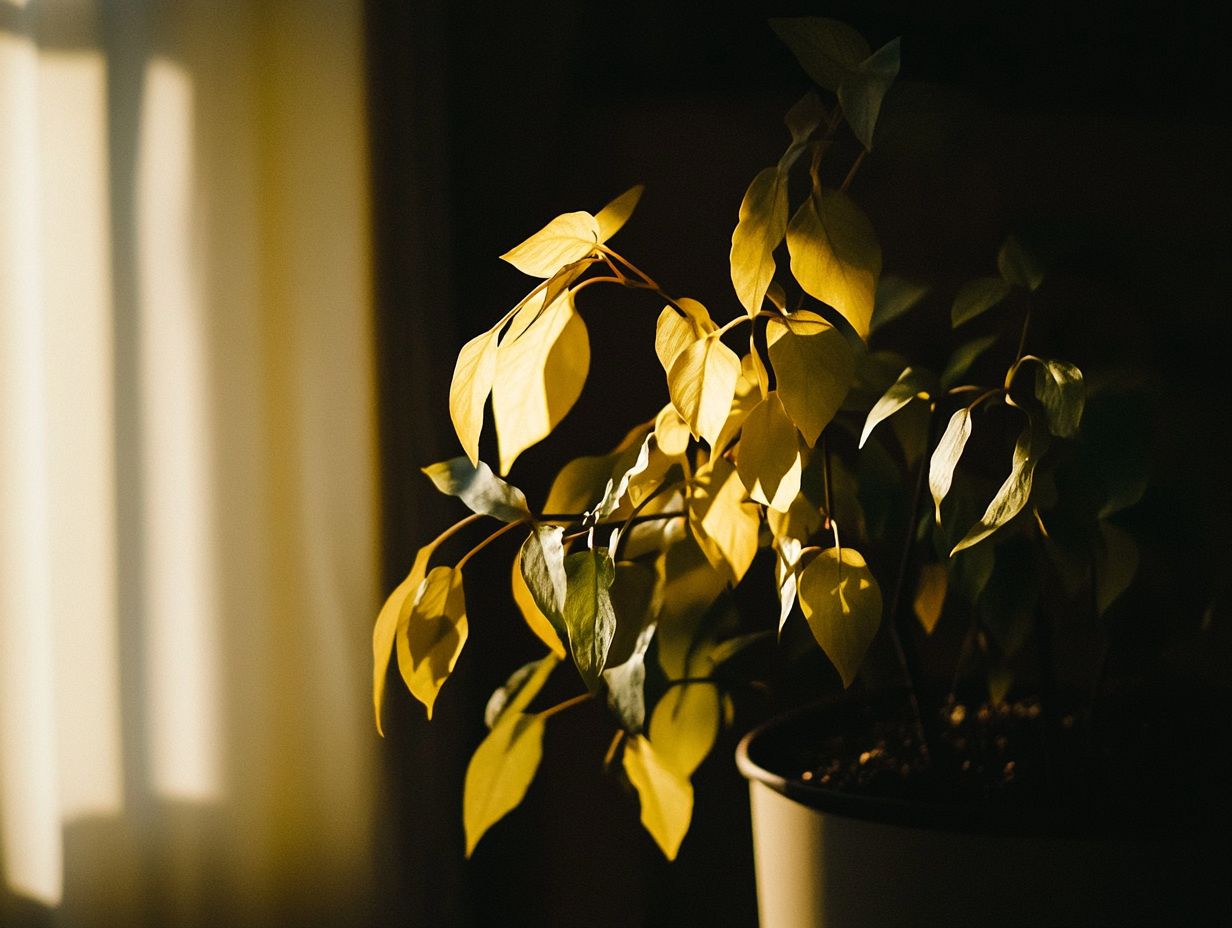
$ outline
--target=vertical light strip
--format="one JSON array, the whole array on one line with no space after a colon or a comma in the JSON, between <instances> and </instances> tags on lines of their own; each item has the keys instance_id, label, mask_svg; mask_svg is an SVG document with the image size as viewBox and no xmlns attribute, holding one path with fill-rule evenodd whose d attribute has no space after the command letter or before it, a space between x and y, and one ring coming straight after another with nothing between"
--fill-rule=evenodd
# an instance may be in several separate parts
<instances>
[{"instance_id":1,"label":"vertical light strip","mask_svg":"<svg viewBox=\"0 0 1232 928\"><path fill-rule=\"evenodd\" d=\"M145 633L146 690L151 779L155 790L166 798L212 801L222 796L217 581L213 550L211 418L205 311L194 222L193 101L191 81L182 68L163 59L151 59L146 70L137 167L137 220L142 430L142 484L145 489Z\"/></svg>"},{"instance_id":2,"label":"vertical light strip","mask_svg":"<svg viewBox=\"0 0 1232 928\"><path fill-rule=\"evenodd\" d=\"M53 638L50 591L51 579L43 365L46 360L39 259L38 52L30 39L0 32L0 178L0 360L0 839L3 843L6 882L15 891L55 905L60 899L63 878L56 761Z\"/></svg>"}]
</instances>

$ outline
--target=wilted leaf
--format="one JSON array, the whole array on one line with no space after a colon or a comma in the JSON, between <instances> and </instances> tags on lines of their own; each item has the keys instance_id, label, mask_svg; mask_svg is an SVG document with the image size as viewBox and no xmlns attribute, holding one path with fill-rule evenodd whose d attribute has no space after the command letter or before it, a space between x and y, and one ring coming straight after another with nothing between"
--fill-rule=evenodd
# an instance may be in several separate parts
<instances>
[{"instance_id":1,"label":"wilted leaf","mask_svg":"<svg viewBox=\"0 0 1232 928\"><path fill-rule=\"evenodd\" d=\"M408 575L389 596L381 609L374 627L373 638L374 669L373 690L375 716L378 733L383 736L381 712L389 663L393 654L396 633L400 624L405 622L413 604L415 595L419 590L426 576L429 560L436 547L434 542L418 550Z\"/></svg>"},{"instance_id":2,"label":"wilted leaf","mask_svg":"<svg viewBox=\"0 0 1232 928\"><path fill-rule=\"evenodd\" d=\"M1097 608L1100 616L1128 589L1138 570L1140 558L1138 545L1128 533L1113 524L1101 521L1099 525L1099 537L1095 551L1095 575Z\"/></svg>"},{"instance_id":3,"label":"wilted leaf","mask_svg":"<svg viewBox=\"0 0 1232 928\"><path fill-rule=\"evenodd\" d=\"M881 277L878 283L875 296L875 306L870 325L870 333L904 314L920 302L929 293L929 286L920 282L907 280L890 274Z\"/></svg>"},{"instance_id":4,"label":"wilted leaf","mask_svg":"<svg viewBox=\"0 0 1232 928\"><path fill-rule=\"evenodd\" d=\"M948 492L952 483L954 471L960 459L972 431L971 412L969 407L962 407L952 415L942 436L930 460L929 479L929 486L935 509L935 520L939 525L941 521L941 504Z\"/></svg>"},{"instance_id":5,"label":"wilted leaf","mask_svg":"<svg viewBox=\"0 0 1232 928\"><path fill-rule=\"evenodd\" d=\"M871 223L857 205L842 192L823 190L806 199L791 219L786 235L792 274L807 293L832 307L850 323L861 339L868 338L882 260L881 250Z\"/></svg>"},{"instance_id":6,"label":"wilted leaf","mask_svg":"<svg viewBox=\"0 0 1232 928\"><path fill-rule=\"evenodd\" d=\"M499 447L501 475L507 474L520 453L546 437L574 405L581 392L589 369L590 349L586 326L574 308L571 292L544 311L536 320L518 334L519 317L538 314L539 306L534 299L520 310L499 348L493 390L493 408Z\"/></svg>"},{"instance_id":7,"label":"wilted leaf","mask_svg":"<svg viewBox=\"0 0 1232 928\"><path fill-rule=\"evenodd\" d=\"M997 261L999 271L1004 280L1013 285L1023 287L1031 291L1037 290L1043 279L1043 267L1038 258L1027 249L1016 235L1009 235L999 251Z\"/></svg>"},{"instance_id":8,"label":"wilted leaf","mask_svg":"<svg viewBox=\"0 0 1232 928\"><path fill-rule=\"evenodd\" d=\"M975 339L962 345L955 350L949 359L939 379L940 385L944 390L956 385L967 373L973 363L990 347L997 341L998 336L994 334Z\"/></svg>"},{"instance_id":9,"label":"wilted leaf","mask_svg":"<svg viewBox=\"0 0 1232 928\"><path fill-rule=\"evenodd\" d=\"M688 779L679 775L658 757L650 741L639 735L628 739L622 763L631 783L638 792L641 806L641 822L657 843L667 859L674 860L690 824L693 804L693 789Z\"/></svg>"},{"instance_id":10,"label":"wilted leaf","mask_svg":"<svg viewBox=\"0 0 1232 928\"><path fill-rule=\"evenodd\" d=\"M496 368L498 327L482 334L469 341L459 353L451 383L449 398L450 415L457 435L464 451L472 463L478 463L478 446L482 429L484 408L492 389Z\"/></svg>"},{"instance_id":11,"label":"wilted leaf","mask_svg":"<svg viewBox=\"0 0 1232 928\"><path fill-rule=\"evenodd\" d=\"M738 223L732 235L730 258L731 278L739 300L750 316L754 316L761 308L776 268L773 252L783 240L787 228L788 207L786 178L776 166L758 172L747 191L740 206Z\"/></svg>"},{"instance_id":12,"label":"wilted leaf","mask_svg":"<svg viewBox=\"0 0 1232 928\"><path fill-rule=\"evenodd\" d=\"M897 379L886 391L868 413L860 438L859 447L863 447L872 431L878 424L905 407L908 403L917 398L927 398L929 394L926 381L921 373L913 368L909 367L904 369Z\"/></svg>"},{"instance_id":13,"label":"wilted leaf","mask_svg":"<svg viewBox=\"0 0 1232 928\"><path fill-rule=\"evenodd\" d=\"M861 555L852 548L822 550L798 575L798 596L804 615L815 638L839 673L845 688L851 685L880 624L882 611L882 597L877 583Z\"/></svg>"},{"instance_id":14,"label":"wilted leaf","mask_svg":"<svg viewBox=\"0 0 1232 928\"><path fill-rule=\"evenodd\" d=\"M800 490L801 460L797 445L796 429L786 413L776 391L772 391L753 410L744 424L737 455L737 472L752 498L780 512L786 512Z\"/></svg>"},{"instance_id":15,"label":"wilted leaf","mask_svg":"<svg viewBox=\"0 0 1232 928\"><path fill-rule=\"evenodd\" d=\"M481 461L473 465L467 457L457 457L421 469L442 493L457 497L475 513L488 515L505 522L516 522L528 518L530 514L524 494L519 490L493 474L489 467Z\"/></svg>"},{"instance_id":16,"label":"wilted leaf","mask_svg":"<svg viewBox=\"0 0 1232 928\"><path fill-rule=\"evenodd\" d=\"M522 553L520 549L513 560L511 584L513 598L529 628L558 658L563 658L566 652L558 633L550 620L539 607L529 589L522 571Z\"/></svg>"},{"instance_id":17,"label":"wilted leaf","mask_svg":"<svg viewBox=\"0 0 1232 928\"><path fill-rule=\"evenodd\" d=\"M586 257L594 251L600 239L600 228L596 218L587 212L579 211L561 215L552 220L548 225L505 254L500 257L530 277L551 278L560 268Z\"/></svg>"},{"instance_id":18,"label":"wilted leaf","mask_svg":"<svg viewBox=\"0 0 1232 928\"><path fill-rule=\"evenodd\" d=\"M411 693L424 705L430 720L435 700L441 687L450 674L467 639L468 628L461 572L447 566L437 566L430 571L413 596L411 608L404 621L400 619L396 634L396 646L400 672Z\"/></svg>"},{"instance_id":19,"label":"wilted leaf","mask_svg":"<svg viewBox=\"0 0 1232 928\"><path fill-rule=\"evenodd\" d=\"M609 592L615 576L613 562L607 549L597 548L570 553L564 560L567 588L563 614L572 656L583 679L592 691L597 687L616 627L616 619Z\"/></svg>"},{"instance_id":20,"label":"wilted leaf","mask_svg":"<svg viewBox=\"0 0 1232 928\"><path fill-rule=\"evenodd\" d=\"M672 306L666 306L658 318L656 327L655 350L665 374L670 374L673 363L685 349L718 328L703 305L695 300L682 298L677 301L677 306L684 311L684 315Z\"/></svg>"},{"instance_id":21,"label":"wilted leaf","mask_svg":"<svg viewBox=\"0 0 1232 928\"><path fill-rule=\"evenodd\" d=\"M607 704L617 717L625 731L636 734L642 732L645 721L645 705L644 686L646 675L645 656L656 628L653 623L643 628L636 641L631 655L619 665L603 670L602 676L607 686Z\"/></svg>"},{"instance_id":22,"label":"wilted leaf","mask_svg":"<svg viewBox=\"0 0 1232 928\"><path fill-rule=\"evenodd\" d=\"M951 556L985 539L1016 516L1025 506L1030 497L1034 471L1047 446L1046 436L1030 421L1017 441L1014 451L1011 472L989 504L982 518L951 551Z\"/></svg>"},{"instance_id":23,"label":"wilted leaf","mask_svg":"<svg viewBox=\"0 0 1232 928\"><path fill-rule=\"evenodd\" d=\"M1066 362L1054 360L1039 361L1036 373L1035 394L1045 408L1049 430L1058 437L1070 437L1077 432L1083 412L1085 400L1085 388L1081 371L1075 366Z\"/></svg>"},{"instance_id":24,"label":"wilted leaf","mask_svg":"<svg viewBox=\"0 0 1232 928\"><path fill-rule=\"evenodd\" d=\"M951 311L951 319L952 327L956 328L974 318L1003 301L1011 292L1011 284L1003 278L988 277L974 280L963 285L955 296Z\"/></svg>"},{"instance_id":25,"label":"wilted leaf","mask_svg":"<svg viewBox=\"0 0 1232 928\"><path fill-rule=\"evenodd\" d=\"M466 857L470 856L478 842L487 830L521 802L534 777L541 760L545 721L542 715L527 715L519 711L509 711L504 714L476 750L468 765L464 783L463 818L466 841Z\"/></svg>"},{"instance_id":26,"label":"wilted leaf","mask_svg":"<svg viewBox=\"0 0 1232 928\"><path fill-rule=\"evenodd\" d=\"M550 654L542 658L527 663L511 674L505 684L492 693L485 708L485 725L490 729L494 728L507 713L522 713L543 687L549 675L559 662L559 656Z\"/></svg>"},{"instance_id":27,"label":"wilted leaf","mask_svg":"<svg viewBox=\"0 0 1232 928\"><path fill-rule=\"evenodd\" d=\"M937 563L930 563L922 566L919 575L913 605L913 611L927 634L931 635L941 615L946 595L948 578L945 566Z\"/></svg>"},{"instance_id":28,"label":"wilted leaf","mask_svg":"<svg viewBox=\"0 0 1232 928\"><path fill-rule=\"evenodd\" d=\"M836 93L844 78L870 56L870 49L864 38L852 27L837 20L817 17L770 18L770 26L784 43L790 48L805 71L817 84Z\"/></svg>"},{"instance_id":29,"label":"wilted leaf","mask_svg":"<svg viewBox=\"0 0 1232 928\"><path fill-rule=\"evenodd\" d=\"M799 430L811 448L840 407L850 388L854 374L854 357L850 346L840 332L813 313L801 311L782 319L771 318L767 324L766 335L770 359L775 373L777 390L786 413Z\"/></svg>"},{"instance_id":30,"label":"wilted leaf","mask_svg":"<svg viewBox=\"0 0 1232 928\"><path fill-rule=\"evenodd\" d=\"M900 66L900 39L895 38L863 61L854 69L844 76L838 90L838 96L845 116L854 133L867 150L871 150L874 131L884 96L898 74Z\"/></svg>"},{"instance_id":31,"label":"wilted leaf","mask_svg":"<svg viewBox=\"0 0 1232 928\"><path fill-rule=\"evenodd\" d=\"M714 568L727 576L734 585L740 581L756 554L760 519L758 507L745 499L745 489L734 468L726 459L720 457L705 464L696 472L688 503L689 525L699 546Z\"/></svg>"},{"instance_id":32,"label":"wilted leaf","mask_svg":"<svg viewBox=\"0 0 1232 928\"><path fill-rule=\"evenodd\" d=\"M741 369L740 359L714 333L694 342L682 351L672 364L668 377L669 394L682 419L688 424L693 435L703 439L714 449L730 410Z\"/></svg>"},{"instance_id":33,"label":"wilted leaf","mask_svg":"<svg viewBox=\"0 0 1232 928\"><path fill-rule=\"evenodd\" d=\"M607 242L627 221L636 207L644 191L644 185L639 184L631 188L605 206L595 217L598 230L598 242Z\"/></svg>"}]
</instances>

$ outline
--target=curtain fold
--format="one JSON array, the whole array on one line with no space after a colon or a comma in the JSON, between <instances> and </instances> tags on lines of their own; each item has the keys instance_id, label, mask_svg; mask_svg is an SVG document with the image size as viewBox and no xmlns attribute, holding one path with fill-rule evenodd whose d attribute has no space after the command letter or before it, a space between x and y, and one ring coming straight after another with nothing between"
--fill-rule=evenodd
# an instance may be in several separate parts
<instances>
[{"instance_id":1,"label":"curtain fold","mask_svg":"<svg viewBox=\"0 0 1232 928\"><path fill-rule=\"evenodd\" d=\"M356 2L105 3L94 0L0 0L0 869L5 887L0 921L68 924L345 924L371 921L374 742L367 700L367 636L379 597L376 450L361 10Z\"/></svg>"}]
</instances>

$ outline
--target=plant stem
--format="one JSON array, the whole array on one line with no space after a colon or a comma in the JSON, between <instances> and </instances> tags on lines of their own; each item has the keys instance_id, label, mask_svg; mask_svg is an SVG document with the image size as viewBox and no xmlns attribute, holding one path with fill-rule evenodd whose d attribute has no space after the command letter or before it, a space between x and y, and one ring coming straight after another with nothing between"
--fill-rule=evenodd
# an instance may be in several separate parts
<instances>
[{"instance_id":1,"label":"plant stem","mask_svg":"<svg viewBox=\"0 0 1232 928\"><path fill-rule=\"evenodd\" d=\"M598 276L585 279L570 289L575 296L587 287L593 284L604 283L610 283L628 286L629 282L627 278L614 276Z\"/></svg>"},{"instance_id":2,"label":"plant stem","mask_svg":"<svg viewBox=\"0 0 1232 928\"><path fill-rule=\"evenodd\" d=\"M470 559L504 534L519 526L525 525L528 520L524 518L517 521L509 523L498 529L480 542L463 556L463 557L456 565L454 569L460 571Z\"/></svg>"},{"instance_id":3,"label":"plant stem","mask_svg":"<svg viewBox=\"0 0 1232 928\"><path fill-rule=\"evenodd\" d=\"M823 430L821 437L821 446L823 473L823 486L824 504L826 513L823 528L828 528L832 518L832 490L830 454L828 446L828 434Z\"/></svg>"},{"instance_id":4,"label":"plant stem","mask_svg":"<svg viewBox=\"0 0 1232 928\"><path fill-rule=\"evenodd\" d=\"M861 149L860 153L855 160L840 187L840 192L845 193L848 189L853 181L867 153L867 149Z\"/></svg>"},{"instance_id":5,"label":"plant stem","mask_svg":"<svg viewBox=\"0 0 1232 928\"><path fill-rule=\"evenodd\" d=\"M626 734L623 729L618 729L615 734L608 748L604 758L603 766L606 771L611 766L617 750L624 739Z\"/></svg>"},{"instance_id":6,"label":"plant stem","mask_svg":"<svg viewBox=\"0 0 1232 928\"><path fill-rule=\"evenodd\" d=\"M541 719L545 720L554 715L587 701L592 699L593 695L589 693L584 693L564 701L540 712L539 715Z\"/></svg>"}]
</instances>

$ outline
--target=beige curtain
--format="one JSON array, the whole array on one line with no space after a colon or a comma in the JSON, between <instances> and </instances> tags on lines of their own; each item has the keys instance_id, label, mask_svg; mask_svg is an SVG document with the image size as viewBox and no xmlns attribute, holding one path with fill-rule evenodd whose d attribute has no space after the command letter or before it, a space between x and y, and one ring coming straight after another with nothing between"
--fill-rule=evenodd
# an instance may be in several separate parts
<instances>
[{"instance_id":1,"label":"beige curtain","mask_svg":"<svg viewBox=\"0 0 1232 928\"><path fill-rule=\"evenodd\" d=\"M368 921L375 756L368 687L368 633L378 598L374 410L361 19L358 2L0 0L0 863L2 924L339 924Z\"/></svg>"}]
</instances>

